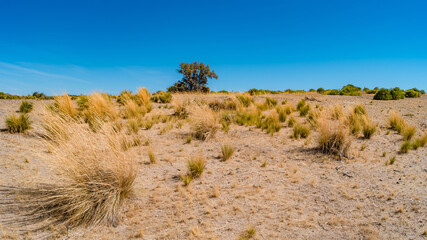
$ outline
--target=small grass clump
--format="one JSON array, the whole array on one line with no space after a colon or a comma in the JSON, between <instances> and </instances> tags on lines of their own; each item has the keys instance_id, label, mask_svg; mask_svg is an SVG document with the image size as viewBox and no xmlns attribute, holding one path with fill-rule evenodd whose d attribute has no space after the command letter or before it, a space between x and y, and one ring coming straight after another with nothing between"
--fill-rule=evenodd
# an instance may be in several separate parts
<instances>
[{"instance_id":1,"label":"small grass clump","mask_svg":"<svg viewBox=\"0 0 427 240\"><path fill-rule=\"evenodd\" d=\"M253 227L251 227L249 228L239 236L238 240L249 240L253 238L255 236L256 232L255 228Z\"/></svg>"},{"instance_id":2,"label":"small grass clump","mask_svg":"<svg viewBox=\"0 0 427 240\"><path fill-rule=\"evenodd\" d=\"M290 117L289 118L288 123L288 127L293 127L295 125L296 121L294 117L292 116Z\"/></svg>"},{"instance_id":3,"label":"small grass clump","mask_svg":"<svg viewBox=\"0 0 427 240\"><path fill-rule=\"evenodd\" d=\"M6 119L6 126L9 133L23 133L32 127L31 126L32 122L30 120L29 116L26 114L22 114L18 115L12 114L13 115L9 115Z\"/></svg>"},{"instance_id":4,"label":"small grass clump","mask_svg":"<svg viewBox=\"0 0 427 240\"><path fill-rule=\"evenodd\" d=\"M276 112L272 112L272 113L263 119L261 119L256 123L256 127L263 129L261 130L267 130L265 131L269 134L273 134L280 131L281 127L282 127L280 122L278 114Z\"/></svg>"},{"instance_id":5,"label":"small grass clump","mask_svg":"<svg viewBox=\"0 0 427 240\"><path fill-rule=\"evenodd\" d=\"M253 102L253 101L252 97L248 94L240 94L242 95L237 95L236 97L241 104L245 107L249 107Z\"/></svg>"},{"instance_id":6,"label":"small grass clump","mask_svg":"<svg viewBox=\"0 0 427 240\"><path fill-rule=\"evenodd\" d=\"M386 162L386 166L389 165L393 165L394 164L396 160L396 156L392 156L394 157L389 157L391 158L387 161Z\"/></svg>"},{"instance_id":7,"label":"small grass clump","mask_svg":"<svg viewBox=\"0 0 427 240\"><path fill-rule=\"evenodd\" d=\"M370 139L376 131L377 126L376 123L375 123L368 119L370 118L365 117L362 126L362 132L365 139Z\"/></svg>"},{"instance_id":8,"label":"small grass clump","mask_svg":"<svg viewBox=\"0 0 427 240\"><path fill-rule=\"evenodd\" d=\"M390 111L389 116L389 123L391 128L395 130L400 134L401 133L403 129L406 124L403 118L402 118L398 112L394 111Z\"/></svg>"},{"instance_id":9,"label":"small grass clump","mask_svg":"<svg viewBox=\"0 0 427 240\"><path fill-rule=\"evenodd\" d=\"M334 105L331 110L331 115L334 120L338 120L344 115L342 106L337 104L338 105Z\"/></svg>"},{"instance_id":10,"label":"small grass clump","mask_svg":"<svg viewBox=\"0 0 427 240\"><path fill-rule=\"evenodd\" d=\"M362 127L361 124L361 117L353 111L349 113L349 114L346 118L345 124L348 126L349 132L350 134L354 136L358 136L359 132L360 132Z\"/></svg>"},{"instance_id":11,"label":"small grass clump","mask_svg":"<svg viewBox=\"0 0 427 240\"><path fill-rule=\"evenodd\" d=\"M188 172L187 176L189 176L192 178L197 178L201 176L206 166L206 162L204 158L202 156L198 156L196 157L192 157L187 163Z\"/></svg>"},{"instance_id":12,"label":"small grass clump","mask_svg":"<svg viewBox=\"0 0 427 240\"><path fill-rule=\"evenodd\" d=\"M425 134L424 135L420 137L415 139L412 144L412 149L416 150L417 149L420 147L424 147L426 145L427 141L427 133Z\"/></svg>"},{"instance_id":13,"label":"small grass clump","mask_svg":"<svg viewBox=\"0 0 427 240\"><path fill-rule=\"evenodd\" d=\"M404 142L405 141L410 140L415 136L416 130L415 126L413 126L405 125L402 130L401 133L403 137Z\"/></svg>"},{"instance_id":14,"label":"small grass clump","mask_svg":"<svg viewBox=\"0 0 427 240\"><path fill-rule=\"evenodd\" d=\"M360 103L358 104L353 108L353 112L358 115L367 115L367 113L365 107L361 104Z\"/></svg>"},{"instance_id":15,"label":"small grass clump","mask_svg":"<svg viewBox=\"0 0 427 240\"><path fill-rule=\"evenodd\" d=\"M19 111L22 113L28 113L32 111L33 109L33 104L27 101L22 101L20 106Z\"/></svg>"},{"instance_id":16,"label":"small grass clump","mask_svg":"<svg viewBox=\"0 0 427 240\"><path fill-rule=\"evenodd\" d=\"M286 122L288 113L287 112L287 111L284 106L276 106L276 112L277 112L279 117L279 121L283 123L284 122Z\"/></svg>"},{"instance_id":17,"label":"small grass clump","mask_svg":"<svg viewBox=\"0 0 427 240\"><path fill-rule=\"evenodd\" d=\"M222 161L225 161L231 158L234 152L234 150L232 146L228 144L223 144L222 146L221 144L221 149L222 157L221 155Z\"/></svg>"},{"instance_id":18,"label":"small grass clump","mask_svg":"<svg viewBox=\"0 0 427 240\"><path fill-rule=\"evenodd\" d=\"M409 141L404 141L400 148L400 153L407 153L412 147L412 145L410 141L408 140Z\"/></svg>"},{"instance_id":19,"label":"small grass clump","mask_svg":"<svg viewBox=\"0 0 427 240\"><path fill-rule=\"evenodd\" d=\"M154 151L151 149L149 149L147 155L148 153L149 160L151 164L155 164L157 161L157 157L155 155Z\"/></svg>"},{"instance_id":20,"label":"small grass clump","mask_svg":"<svg viewBox=\"0 0 427 240\"><path fill-rule=\"evenodd\" d=\"M310 109L311 109L309 104L308 104L304 106L299 109L300 116L303 117L304 117L309 113Z\"/></svg>"},{"instance_id":21,"label":"small grass clump","mask_svg":"<svg viewBox=\"0 0 427 240\"><path fill-rule=\"evenodd\" d=\"M302 138L307 138L310 133L310 128L307 126L299 124L296 124L293 129L293 134L292 136L297 139Z\"/></svg>"},{"instance_id":22,"label":"small grass clump","mask_svg":"<svg viewBox=\"0 0 427 240\"><path fill-rule=\"evenodd\" d=\"M318 129L319 133L318 140L317 139L320 150L324 153L331 154L345 154L348 150L351 144L351 139L345 126L345 125L339 122L327 120L328 119L319 119L319 125Z\"/></svg>"},{"instance_id":23,"label":"small grass clump","mask_svg":"<svg viewBox=\"0 0 427 240\"><path fill-rule=\"evenodd\" d=\"M216 116L213 111L207 106L195 106L195 107L191 109L190 120L192 124L191 129L192 127L194 137L197 139L202 140L206 140L209 138L215 137L214 136L218 129Z\"/></svg>"},{"instance_id":24,"label":"small grass clump","mask_svg":"<svg viewBox=\"0 0 427 240\"><path fill-rule=\"evenodd\" d=\"M153 95L150 100L157 103L170 103L172 100L172 94L164 91L160 91L154 94Z\"/></svg>"}]
</instances>

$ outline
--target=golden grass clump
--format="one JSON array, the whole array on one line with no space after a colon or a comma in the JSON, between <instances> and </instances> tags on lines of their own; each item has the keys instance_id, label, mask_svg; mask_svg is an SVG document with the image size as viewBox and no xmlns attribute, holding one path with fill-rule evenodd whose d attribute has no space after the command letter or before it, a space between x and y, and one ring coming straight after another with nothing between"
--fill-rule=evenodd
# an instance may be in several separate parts
<instances>
[{"instance_id":1,"label":"golden grass clump","mask_svg":"<svg viewBox=\"0 0 427 240\"><path fill-rule=\"evenodd\" d=\"M232 146L228 144L223 144L222 146L221 144L222 161L225 161L231 158L234 152L234 150Z\"/></svg>"},{"instance_id":2,"label":"golden grass clump","mask_svg":"<svg viewBox=\"0 0 427 240\"><path fill-rule=\"evenodd\" d=\"M337 104L332 107L330 111L331 111L331 115L334 120L339 120L344 114L343 109L341 105Z\"/></svg>"},{"instance_id":3,"label":"golden grass clump","mask_svg":"<svg viewBox=\"0 0 427 240\"><path fill-rule=\"evenodd\" d=\"M69 117L74 118L79 114L78 108L76 104L66 92L64 95L54 97L54 101L53 108L56 110Z\"/></svg>"},{"instance_id":4,"label":"golden grass clump","mask_svg":"<svg viewBox=\"0 0 427 240\"><path fill-rule=\"evenodd\" d=\"M261 120L261 116L262 112L256 107L252 106L251 107L244 109L241 111L236 112L234 119L234 122L239 125L242 126L248 126L255 125Z\"/></svg>"},{"instance_id":5,"label":"golden grass clump","mask_svg":"<svg viewBox=\"0 0 427 240\"><path fill-rule=\"evenodd\" d=\"M97 93L96 92L88 96L87 108L84 113L86 120L89 124L93 130L99 129L100 123L108 121L113 121L117 119L119 115L116 108L112 102L111 103L110 97L106 94Z\"/></svg>"},{"instance_id":6,"label":"golden grass clump","mask_svg":"<svg viewBox=\"0 0 427 240\"><path fill-rule=\"evenodd\" d=\"M363 119L362 128L362 132L365 139L370 139L376 131L377 125L377 124L373 122L365 115Z\"/></svg>"},{"instance_id":7,"label":"golden grass clump","mask_svg":"<svg viewBox=\"0 0 427 240\"><path fill-rule=\"evenodd\" d=\"M416 128L415 126L405 125L404 125L401 131L402 137L403 135L403 140L405 141L410 140L414 137L416 132Z\"/></svg>"},{"instance_id":8,"label":"golden grass clump","mask_svg":"<svg viewBox=\"0 0 427 240\"><path fill-rule=\"evenodd\" d=\"M358 104L353 108L353 112L358 115L367 115L367 113L365 107L361 104L360 103Z\"/></svg>"},{"instance_id":9,"label":"golden grass clump","mask_svg":"<svg viewBox=\"0 0 427 240\"><path fill-rule=\"evenodd\" d=\"M31 129L31 125L32 123L30 120L28 115L26 114L19 114L18 116L14 114L12 114L7 117L6 116L5 124L6 122L7 131L10 133L21 133L25 132L29 129Z\"/></svg>"},{"instance_id":10,"label":"golden grass clump","mask_svg":"<svg viewBox=\"0 0 427 240\"><path fill-rule=\"evenodd\" d=\"M281 122L286 122L288 113L287 112L287 108L286 110L285 106L281 105L280 106L276 106L276 111L278 114L280 123Z\"/></svg>"},{"instance_id":11,"label":"golden grass clump","mask_svg":"<svg viewBox=\"0 0 427 240\"><path fill-rule=\"evenodd\" d=\"M150 93L146 88L142 87L140 89L139 87L137 94L136 94L141 104L142 105L146 106L147 105L150 103Z\"/></svg>"},{"instance_id":12,"label":"golden grass clump","mask_svg":"<svg viewBox=\"0 0 427 240\"><path fill-rule=\"evenodd\" d=\"M145 108L140 106L133 100L130 99L126 101L125 100L123 112L124 113L124 117L129 119L130 118L137 118L142 117L146 114L146 110Z\"/></svg>"},{"instance_id":13,"label":"golden grass clump","mask_svg":"<svg viewBox=\"0 0 427 240\"><path fill-rule=\"evenodd\" d=\"M320 150L325 153L330 154L346 154L351 144L351 139L349 135L348 136L348 131L346 127L343 123L339 121L335 121L327 119L319 119L319 125L318 129L319 133L318 139L317 139Z\"/></svg>"},{"instance_id":14,"label":"golden grass clump","mask_svg":"<svg viewBox=\"0 0 427 240\"><path fill-rule=\"evenodd\" d=\"M406 124L404 120L400 115L398 112L394 111L390 111L389 116L389 123L391 128L395 130L400 134Z\"/></svg>"},{"instance_id":15,"label":"golden grass clump","mask_svg":"<svg viewBox=\"0 0 427 240\"><path fill-rule=\"evenodd\" d=\"M42 183L32 186L1 187L0 189L7 197L2 202L8 202L7 210L0 207L0 211L15 214L16 218L12 220L13 223L31 226L32 230L45 229L53 225L66 227L89 226L104 224L116 226L119 222L122 206L132 195L134 182L136 175L134 157L128 152L123 151L121 147L123 135L113 130L106 124L102 125L100 131L94 133L88 126L77 121L64 121L57 123L61 128L73 133L68 135L68 139L61 139L52 143L48 139L46 143L50 146L52 158L47 159L51 169L55 173L50 175L49 184Z\"/></svg>"},{"instance_id":16,"label":"golden grass clump","mask_svg":"<svg viewBox=\"0 0 427 240\"><path fill-rule=\"evenodd\" d=\"M22 101L20 106L19 111L22 113L28 113L32 111L33 109L33 104L27 101Z\"/></svg>"},{"instance_id":17,"label":"golden grass clump","mask_svg":"<svg viewBox=\"0 0 427 240\"><path fill-rule=\"evenodd\" d=\"M249 94L245 93L246 94L240 94L236 96L237 100L245 107L248 107L254 102L252 98Z\"/></svg>"},{"instance_id":18,"label":"golden grass clump","mask_svg":"<svg viewBox=\"0 0 427 240\"><path fill-rule=\"evenodd\" d=\"M295 124L293 129L293 133L292 137L297 138L295 139L303 138L307 138L310 133L310 128L307 126L298 123L296 124Z\"/></svg>"},{"instance_id":19,"label":"golden grass clump","mask_svg":"<svg viewBox=\"0 0 427 240\"><path fill-rule=\"evenodd\" d=\"M197 178L201 176L206 166L206 162L203 156L197 156L196 157L192 157L187 163L188 172L187 176L189 176L192 178Z\"/></svg>"},{"instance_id":20,"label":"golden grass clump","mask_svg":"<svg viewBox=\"0 0 427 240\"><path fill-rule=\"evenodd\" d=\"M407 153L412 147L412 145L410 141L408 140L406 141L404 141L401 146L400 149L400 153Z\"/></svg>"},{"instance_id":21,"label":"golden grass clump","mask_svg":"<svg viewBox=\"0 0 427 240\"><path fill-rule=\"evenodd\" d=\"M424 147L426 145L427 141L427 133L424 134L420 137L415 139L412 144L412 148L416 150L417 149L420 147Z\"/></svg>"},{"instance_id":22,"label":"golden grass clump","mask_svg":"<svg viewBox=\"0 0 427 240\"><path fill-rule=\"evenodd\" d=\"M259 118L256 124L256 127L263 129L261 130L266 130L266 131L269 135L270 133L273 134L280 131L281 127L282 127L281 123L279 119L279 115L274 111L272 111L271 113L264 118L263 119Z\"/></svg>"},{"instance_id":23,"label":"golden grass clump","mask_svg":"<svg viewBox=\"0 0 427 240\"><path fill-rule=\"evenodd\" d=\"M351 111L347 116L345 122L345 123L349 130L350 134L357 137L362 128L361 123L361 119L360 115L356 114L355 111Z\"/></svg>"},{"instance_id":24,"label":"golden grass clump","mask_svg":"<svg viewBox=\"0 0 427 240\"><path fill-rule=\"evenodd\" d=\"M190 117L191 127L193 132L194 138L202 140L206 140L213 137L218 129L217 123L217 119L215 114L207 105L198 106L194 105L190 110Z\"/></svg>"}]
</instances>

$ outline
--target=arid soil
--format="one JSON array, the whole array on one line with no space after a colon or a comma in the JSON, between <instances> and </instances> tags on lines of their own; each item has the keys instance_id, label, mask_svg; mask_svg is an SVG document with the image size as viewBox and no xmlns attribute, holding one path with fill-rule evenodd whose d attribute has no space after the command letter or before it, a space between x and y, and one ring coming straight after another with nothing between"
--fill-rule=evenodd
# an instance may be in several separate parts
<instances>
[{"instance_id":1,"label":"arid soil","mask_svg":"<svg viewBox=\"0 0 427 240\"><path fill-rule=\"evenodd\" d=\"M246 229L253 227L256 232L252 239L426 239L427 225L427 147L422 147L404 154L399 153L403 137L388 127L388 110L396 110L409 123L417 127L416 138L427 131L427 97L389 101L372 101L372 95L354 96L326 96L313 93L269 95L279 101L285 100L295 106L300 99L307 97L308 104L328 107L339 103L345 111L358 103L364 104L370 118L378 123L377 131L371 139L353 138L349 156L341 159L321 153L317 150L316 130L306 139L291 139L292 128L283 127L279 132L271 135L260 129L232 124L228 133L219 130L215 136L205 141L193 139L189 144L185 141L191 133L189 121L182 121L182 128L176 127L177 123L158 123L149 130L141 130L137 133L146 144L132 148L138 158L138 173L135 186L135 197L126 205L120 224L116 227L103 226L70 229L69 239L237 239L244 236ZM54 178L45 161L52 158L45 143L39 136L42 110L51 101L32 101L35 110L30 115L34 127L25 134L11 134L6 131L0 131L0 185L26 185L42 179L47 182ZM186 161L196 155L202 155L208 162L202 178L193 180L189 186L184 186L179 176L187 172ZM39 234L25 233L3 224L0 228L0 239L39 239ZM20 100L0 100L0 129L5 129L5 119L8 114L18 111ZM228 161L220 161L221 150L220 145L229 143L235 150L234 155ZM154 104L154 110L146 115L171 114L175 111L170 108L160 108L163 104ZM151 165L147 153L151 149L158 160ZM394 155L397 160L391 165L384 164ZM210 95L205 98L222 98L226 95ZM302 120L296 111L294 117ZM258 96L254 99L261 99L265 96Z\"/></svg>"}]
</instances>

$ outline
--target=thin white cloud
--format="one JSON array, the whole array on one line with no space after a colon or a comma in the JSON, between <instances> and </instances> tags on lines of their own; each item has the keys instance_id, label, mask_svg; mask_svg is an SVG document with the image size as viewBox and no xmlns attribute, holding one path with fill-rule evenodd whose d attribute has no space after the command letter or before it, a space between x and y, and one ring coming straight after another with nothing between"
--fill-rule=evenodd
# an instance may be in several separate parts
<instances>
[{"instance_id":1,"label":"thin white cloud","mask_svg":"<svg viewBox=\"0 0 427 240\"><path fill-rule=\"evenodd\" d=\"M82 83L88 83L90 82L81 79L68 76L64 75L49 73L41 71L34 69L27 68L17 65L4 62L0 62L0 66L21 71L23 71L39 75L48 77L65 79Z\"/></svg>"}]
</instances>

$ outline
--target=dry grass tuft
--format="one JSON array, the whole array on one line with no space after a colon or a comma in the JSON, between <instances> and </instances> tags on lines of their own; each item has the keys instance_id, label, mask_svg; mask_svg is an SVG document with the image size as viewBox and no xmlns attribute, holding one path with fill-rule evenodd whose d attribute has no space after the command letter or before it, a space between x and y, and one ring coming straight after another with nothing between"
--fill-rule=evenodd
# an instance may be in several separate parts
<instances>
[{"instance_id":1,"label":"dry grass tuft","mask_svg":"<svg viewBox=\"0 0 427 240\"><path fill-rule=\"evenodd\" d=\"M190 110L190 122L192 123L191 128L192 128L194 137L201 140L206 140L213 137L218 129L217 123L217 119L215 114L208 106L202 105L204 106L193 106Z\"/></svg>"},{"instance_id":2,"label":"dry grass tuft","mask_svg":"<svg viewBox=\"0 0 427 240\"><path fill-rule=\"evenodd\" d=\"M64 95L60 96L55 96L54 99L53 109L56 110L69 117L74 118L79 114L78 109L76 104L66 92Z\"/></svg>"},{"instance_id":3,"label":"dry grass tuft","mask_svg":"<svg viewBox=\"0 0 427 240\"><path fill-rule=\"evenodd\" d=\"M412 147L412 145L410 141L408 140L409 141L404 141L400 148L400 153L407 153Z\"/></svg>"},{"instance_id":4,"label":"dry grass tuft","mask_svg":"<svg viewBox=\"0 0 427 240\"><path fill-rule=\"evenodd\" d=\"M231 158L234 152L234 150L232 146L228 144L223 144L222 146L221 144L222 160L223 161L225 161Z\"/></svg>"},{"instance_id":5,"label":"dry grass tuft","mask_svg":"<svg viewBox=\"0 0 427 240\"><path fill-rule=\"evenodd\" d=\"M31 128L31 122L28 115L26 114L14 115L16 114L12 114L7 117L6 118L6 126L9 133L21 133L25 132L29 129Z\"/></svg>"},{"instance_id":6,"label":"dry grass tuft","mask_svg":"<svg viewBox=\"0 0 427 240\"><path fill-rule=\"evenodd\" d=\"M295 139L303 138L307 138L310 133L310 128L307 126L299 124L295 124L293 129L293 133L292 137L297 138Z\"/></svg>"},{"instance_id":7,"label":"dry grass tuft","mask_svg":"<svg viewBox=\"0 0 427 240\"><path fill-rule=\"evenodd\" d=\"M68 139L59 139L53 144L46 142L52 150L53 159L48 162L55 173L51 175L53 179L49 179L50 184L39 184L33 187L2 187L1 190L9 197L2 202L8 202L8 208L0 210L19 215L16 219L11 219L12 223L30 226L35 230L47 228L53 225L75 227L80 225L87 226L102 224L115 225L119 223L121 209L124 202L132 195L133 185L136 175L133 158L121 149L122 134L116 132L106 125L102 125L100 132L94 133L84 124L74 121L64 121L56 123L60 128L73 133L68 135Z\"/></svg>"},{"instance_id":8,"label":"dry grass tuft","mask_svg":"<svg viewBox=\"0 0 427 240\"><path fill-rule=\"evenodd\" d=\"M142 117L146 114L146 110L144 107L140 106L133 100L129 99L130 100L125 101L124 105L123 114L125 118L138 118Z\"/></svg>"},{"instance_id":9,"label":"dry grass tuft","mask_svg":"<svg viewBox=\"0 0 427 240\"><path fill-rule=\"evenodd\" d=\"M245 107L248 107L254 102L252 98L249 94L245 93L246 94L241 94L236 96L236 97L241 104Z\"/></svg>"},{"instance_id":10,"label":"dry grass tuft","mask_svg":"<svg viewBox=\"0 0 427 240\"><path fill-rule=\"evenodd\" d=\"M360 103L358 104L353 108L353 112L358 115L366 115L367 113L365 107L361 104Z\"/></svg>"},{"instance_id":11,"label":"dry grass tuft","mask_svg":"<svg viewBox=\"0 0 427 240\"><path fill-rule=\"evenodd\" d=\"M418 138L417 138L413 141L412 148L416 150L417 149L420 147L424 147L426 145L427 141L427 133L424 134L424 135Z\"/></svg>"},{"instance_id":12,"label":"dry grass tuft","mask_svg":"<svg viewBox=\"0 0 427 240\"><path fill-rule=\"evenodd\" d=\"M370 139L376 131L377 125L376 123L372 122L369 118L364 115L363 122L362 127L363 125L362 132L365 139Z\"/></svg>"},{"instance_id":13,"label":"dry grass tuft","mask_svg":"<svg viewBox=\"0 0 427 240\"><path fill-rule=\"evenodd\" d=\"M189 176L192 178L197 178L201 176L206 166L206 162L203 156L197 156L196 157L192 157L187 163L188 172L187 176Z\"/></svg>"},{"instance_id":14,"label":"dry grass tuft","mask_svg":"<svg viewBox=\"0 0 427 240\"><path fill-rule=\"evenodd\" d=\"M150 93L146 88L142 87L140 89L139 87L137 94L136 94L141 104L142 105L146 106L147 105L150 103Z\"/></svg>"},{"instance_id":15,"label":"dry grass tuft","mask_svg":"<svg viewBox=\"0 0 427 240\"><path fill-rule=\"evenodd\" d=\"M344 114L342 106L337 104L332 107L330 111L331 111L331 115L334 120L339 120Z\"/></svg>"},{"instance_id":16,"label":"dry grass tuft","mask_svg":"<svg viewBox=\"0 0 427 240\"><path fill-rule=\"evenodd\" d=\"M319 119L318 124L319 122L318 132L319 130L318 143L319 147L322 152L329 154L345 154L348 150L351 144L351 139L347 132L348 132L347 128L340 121L336 121L325 119Z\"/></svg>"},{"instance_id":17,"label":"dry grass tuft","mask_svg":"<svg viewBox=\"0 0 427 240\"><path fill-rule=\"evenodd\" d=\"M389 123L391 128L395 130L400 134L406 124L404 120L400 115L398 112L394 111L390 111L389 116Z\"/></svg>"},{"instance_id":18,"label":"dry grass tuft","mask_svg":"<svg viewBox=\"0 0 427 240\"><path fill-rule=\"evenodd\" d=\"M402 137L403 135L403 140L405 141L410 140L415 136L416 130L415 126L405 125L404 125L401 131Z\"/></svg>"},{"instance_id":19,"label":"dry grass tuft","mask_svg":"<svg viewBox=\"0 0 427 240\"><path fill-rule=\"evenodd\" d=\"M361 131L362 126L361 125L361 116L355 113L355 111L351 111L347 116L345 122L345 123L349 130L350 134L354 136L358 136L360 131Z\"/></svg>"},{"instance_id":20,"label":"dry grass tuft","mask_svg":"<svg viewBox=\"0 0 427 240\"><path fill-rule=\"evenodd\" d=\"M22 101L20 106L19 111L22 113L28 113L32 111L33 109L33 104L27 101Z\"/></svg>"},{"instance_id":21,"label":"dry grass tuft","mask_svg":"<svg viewBox=\"0 0 427 240\"><path fill-rule=\"evenodd\" d=\"M273 134L280 131L280 130L282 126L279 120L279 116L276 111L272 111L268 116L263 119L258 119L257 124L256 122L256 127L263 129L261 130L267 130L265 131L269 134Z\"/></svg>"}]
</instances>

